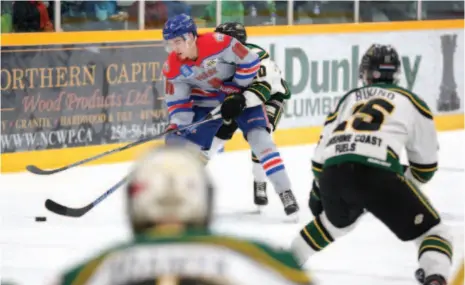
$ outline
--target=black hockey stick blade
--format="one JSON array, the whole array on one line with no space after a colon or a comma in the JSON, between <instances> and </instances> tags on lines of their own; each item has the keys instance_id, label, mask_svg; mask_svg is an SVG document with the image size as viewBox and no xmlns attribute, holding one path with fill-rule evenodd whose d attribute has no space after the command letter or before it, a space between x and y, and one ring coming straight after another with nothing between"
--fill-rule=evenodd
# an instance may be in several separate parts
<instances>
[{"instance_id":1,"label":"black hockey stick blade","mask_svg":"<svg viewBox=\"0 0 465 285\"><path fill-rule=\"evenodd\" d=\"M64 216L73 217L80 217L88 212L97 205L104 200L127 181L127 177L124 178L114 185L104 193L95 200L89 204L83 207L79 208L73 208L62 205L48 198L45 202L45 207L50 211L56 214Z\"/></svg>"},{"instance_id":2,"label":"black hockey stick blade","mask_svg":"<svg viewBox=\"0 0 465 285\"><path fill-rule=\"evenodd\" d=\"M84 207L80 208L70 208L57 203L53 200L47 199L45 202L45 207L50 211L55 213L59 215L71 217L80 217L82 216L90 210L94 205L90 204Z\"/></svg>"},{"instance_id":3,"label":"black hockey stick blade","mask_svg":"<svg viewBox=\"0 0 465 285\"><path fill-rule=\"evenodd\" d=\"M26 168L28 171L34 174L41 175L48 175L56 173L64 170L68 168L69 167L65 167L49 170L45 170L41 169L34 165L27 165Z\"/></svg>"}]
</instances>

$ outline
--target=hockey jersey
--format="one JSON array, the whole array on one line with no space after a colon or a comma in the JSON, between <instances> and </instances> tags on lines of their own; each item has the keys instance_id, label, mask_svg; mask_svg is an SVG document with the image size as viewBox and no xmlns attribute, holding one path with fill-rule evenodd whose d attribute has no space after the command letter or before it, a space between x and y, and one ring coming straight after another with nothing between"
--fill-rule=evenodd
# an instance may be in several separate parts
<instances>
[{"instance_id":1,"label":"hockey jersey","mask_svg":"<svg viewBox=\"0 0 465 285\"><path fill-rule=\"evenodd\" d=\"M312 161L313 171L317 178L324 167L345 162L356 162L390 170L403 175L403 168L399 160L400 153L405 149L407 154L412 174L418 181L424 183L431 179L437 169L438 147L437 135L433 119L433 115L426 103L413 93L396 85L376 84L352 90L343 96L333 112L329 114L324 124L323 130Z\"/></svg>"},{"instance_id":2,"label":"hockey jersey","mask_svg":"<svg viewBox=\"0 0 465 285\"><path fill-rule=\"evenodd\" d=\"M260 67L253 83L243 92L247 99L247 92L251 92L263 102L274 100L283 101L289 99L291 95L289 86L283 78L282 72L275 62L272 61L268 53L264 49L257 45L249 43L245 45L253 52L258 54L260 61Z\"/></svg>"},{"instance_id":3,"label":"hockey jersey","mask_svg":"<svg viewBox=\"0 0 465 285\"><path fill-rule=\"evenodd\" d=\"M311 284L309 276L299 268L291 253L275 249L260 243L223 236L218 236L202 230L198 230L176 235L159 233L159 231L152 231L136 237L134 241L128 244L110 249L65 273L58 284L65 285L131 285L154 284L172 284L251 285L265 284L270 285L282 285Z\"/></svg>"},{"instance_id":4,"label":"hockey jersey","mask_svg":"<svg viewBox=\"0 0 465 285\"><path fill-rule=\"evenodd\" d=\"M163 67L163 72L166 79L165 88L165 100L167 104L170 123L182 125L192 123L193 115L192 106L209 107L215 107L223 101L226 94L240 92L252 82L260 67L260 61L257 54L251 51L234 38L218 33L209 33L198 36L196 43L198 52L197 60L180 60L174 52L170 53Z\"/></svg>"}]
</instances>

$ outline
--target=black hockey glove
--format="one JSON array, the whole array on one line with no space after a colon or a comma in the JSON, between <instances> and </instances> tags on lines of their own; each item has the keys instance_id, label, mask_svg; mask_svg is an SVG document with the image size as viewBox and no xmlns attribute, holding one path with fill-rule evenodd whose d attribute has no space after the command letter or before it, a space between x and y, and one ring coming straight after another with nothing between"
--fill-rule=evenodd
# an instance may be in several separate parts
<instances>
[{"instance_id":1,"label":"black hockey glove","mask_svg":"<svg viewBox=\"0 0 465 285\"><path fill-rule=\"evenodd\" d=\"M233 120L237 118L242 112L245 108L246 106L246 102L245 98L242 94L238 93L233 93L228 95L227 95L221 107L221 114L225 124L231 124Z\"/></svg>"},{"instance_id":2,"label":"black hockey glove","mask_svg":"<svg viewBox=\"0 0 465 285\"><path fill-rule=\"evenodd\" d=\"M319 188L315 180L313 180L312 187L310 194L309 201L309 207L314 217L318 216L323 212L323 208L322 203L320 197L320 193Z\"/></svg>"}]
</instances>

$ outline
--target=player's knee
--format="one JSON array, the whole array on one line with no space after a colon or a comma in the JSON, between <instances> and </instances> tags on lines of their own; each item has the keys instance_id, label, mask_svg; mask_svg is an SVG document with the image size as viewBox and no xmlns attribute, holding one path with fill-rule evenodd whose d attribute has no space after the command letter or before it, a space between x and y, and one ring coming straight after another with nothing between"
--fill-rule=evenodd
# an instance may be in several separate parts
<instances>
[{"instance_id":1,"label":"player's knee","mask_svg":"<svg viewBox=\"0 0 465 285\"><path fill-rule=\"evenodd\" d=\"M346 212L346 214L342 215L338 212L337 211L333 211L329 208L324 210L328 219L334 227L342 229L350 226L354 224L363 213L363 209L352 209Z\"/></svg>"},{"instance_id":2,"label":"player's knee","mask_svg":"<svg viewBox=\"0 0 465 285\"><path fill-rule=\"evenodd\" d=\"M415 239L415 242L418 246L422 247L420 246L426 242L424 241L432 238L430 237L435 237L432 239L434 243L435 241L439 241L441 240L446 242L447 243L452 244L453 236L449 227L442 222L439 222L438 224L432 227L426 232L421 235ZM438 245L438 244L433 244L432 246L434 247Z\"/></svg>"},{"instance_id":3,"label":"player's knee","mask_svg":"<svg viewBox=\"0 0 465 285\"><path fill-rule=\"evenodd\" d=\"M411 226L402 228L394 231L397 237L402 241L410 241L418 238L426 234L437 227L438 225L442 224L440 219L438 219L420 214L418 214L412 222Z\"/></svg>"},{"instance_id":4,"label":"player's knee","mask_svg":"<svg viewBox=\"0 0 465 285\"><path fill-rule=\"evenodd\" d=\"M358 221L358 217L360 217L360 215L355 219L349 220L351 221L347 220L334 221L330 219L327 212L323 210L323 212L319 217L321 221L322 224L335 240L339 237L343 236L352 230L356 225Z\"/></svg>"}]
</instances>

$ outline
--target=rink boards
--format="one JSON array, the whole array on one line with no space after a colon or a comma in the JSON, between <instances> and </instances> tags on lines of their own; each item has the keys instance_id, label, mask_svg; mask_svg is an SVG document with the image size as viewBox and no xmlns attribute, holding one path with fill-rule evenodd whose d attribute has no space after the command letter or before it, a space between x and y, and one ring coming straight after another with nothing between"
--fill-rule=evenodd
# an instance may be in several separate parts
<instances>
[{"instance_id":1,"label":"rink boards","mask_svg":"<svg viewBox=\"0 0 465 285\"><path fill-rule=\"evenodd\" d=\"M160 31L123 31L43 33L41 38L22 34L2 35L2 172L23 171L26 165L33 164L46 168L62 166L126 144L142 136L154 135L162 132L166 124L166 109L162 101L164 84L161 69L165 56ZM463 20L413 22L264 27L248 27L249 41L264 47L281 68L294 96L287 103L274 138L278 146L308 144L317 142L324 118L343 94L358 85L358 64L364 52L374 41L393 44L401 55L402 71L399 84L412 90L425 100L435 115L435 123L439 131L464 129L463 100L464 79L463 66ZM129 161L155 142L100 159L95 164ZM249 148L240 132L226 146L227 151L240 150Z\"/></svg>"}]
</instances>

